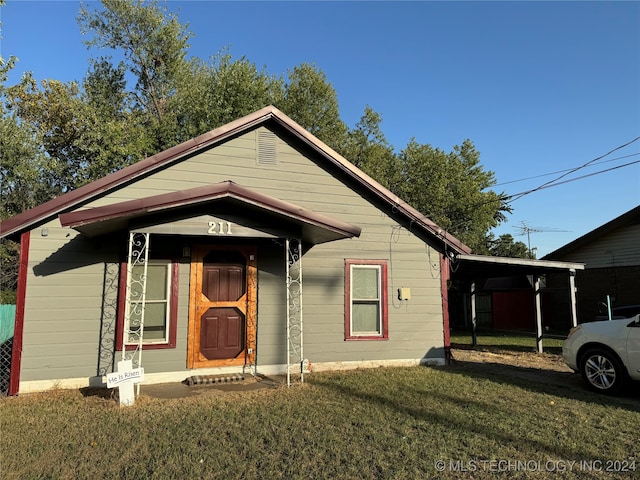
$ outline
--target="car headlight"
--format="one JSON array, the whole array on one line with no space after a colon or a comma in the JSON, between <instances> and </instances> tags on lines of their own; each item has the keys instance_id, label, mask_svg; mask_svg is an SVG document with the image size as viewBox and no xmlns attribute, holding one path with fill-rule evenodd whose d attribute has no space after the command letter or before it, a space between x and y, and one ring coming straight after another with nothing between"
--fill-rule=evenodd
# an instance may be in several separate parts
<instances>
[{"instance_id":1,"label":"car headlight","mask_svg":"<svg viewBox=\"0 0 640 480\"><path fill-rule=\"evenodd\" d=\"M571 328L570 331L569 331L566 339L568 340L572 335L580 329L582 328L582 325L578 325L578 326Z\"/></svg>"}]
</instances>

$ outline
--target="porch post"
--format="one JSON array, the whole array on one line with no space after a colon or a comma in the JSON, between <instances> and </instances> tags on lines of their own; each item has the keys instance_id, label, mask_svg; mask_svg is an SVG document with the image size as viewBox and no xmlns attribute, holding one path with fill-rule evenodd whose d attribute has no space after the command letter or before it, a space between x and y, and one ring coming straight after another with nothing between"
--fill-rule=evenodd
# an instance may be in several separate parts
<instances>
[{"instance_id":1,"label":"porch post","mask_svg":"<svg viewBox=\"0 0 640 480\"><path fill-rule=\"evenodd\" d=\"M538 353L543 353L542 338L542 325L541 302L540 279L536 274L534 277L535 309L536 325L536 348Z\"/></svg>"},{"instance_id":2,"label":"porch post","mask_svg":"<svg viewBox=\"0 0 640 480\"><path fill-rule=\"evenodd\" d=\"M451 349L450 326L449 303L448 285L450 278L450 263L449 258L446 254L442 254L440 264L441 286L441 292L443 315L443 333L445 360L446 364L451 364Z\"/></svg>"},{"instance_id":3,"label":"porch post","mask_svg":"<svg viewBox=\"0 0 640 480\"><path fill-rule=\"evenodd\" d=\"M286 290L287 300L286 304L287 376L287 386L291 386L291 368L294 367L300 372L300 382L304 381L303 327L302 308L302 244L300 239L286 239L285 243L286 267Z\"/></svg>"},{"instance_id":4,"label":"porch post","mask_svg":"<svg viewBox=\"0 0 640 480\"><path fill-rule=\"evenodd\" d=\"M142 368L142 349L144 325L147 274L150 233L130 232L129 237L127 267L127 278L124 323L122 343L122 361L131 360L133 368ZM134 277L134 269L137 265L143 267L142 273ZM135 345L135 350L127 351L127 345ZM137 383L136 392L139 396L140 390L140 383Z\"/></svg>"},{"instance_id":5,"label":"porch post","mask_svg":"<svg viewBox=\"0 0 640 480\"><path fill-rule=\"evenodd\" d=\"M472 344L474 347L477 346L477 338L476 329L477 325L476 302L476 286L475 282L471 282L470 290L471 300L471 309L472 331Z\"/></svg>"},{"instance_id":6,"label":"porch post","mask_svg":"<svg viewBox=\"0 0 640 480\"><path fill-rule=\"evenodd\" d=\"M577 317L576 294L575 279L576 273L576 269L569 269L569 284L570 296L571 302L570 300L571 315L572 327L577 327Z\"/></svg>"}]
</instances>

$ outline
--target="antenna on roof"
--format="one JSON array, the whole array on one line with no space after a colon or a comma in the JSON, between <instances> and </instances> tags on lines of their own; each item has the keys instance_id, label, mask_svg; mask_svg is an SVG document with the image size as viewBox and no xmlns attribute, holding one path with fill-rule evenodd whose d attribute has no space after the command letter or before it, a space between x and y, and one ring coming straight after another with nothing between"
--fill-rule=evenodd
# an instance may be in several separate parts
<instances>
[{"instance_id":1,"label":"antenna on roof","mask_svg":"<svg viewBox=\"0 0 640 480\"><path fill-rule=\"evenodd\" d=\"M551 227L532 227L528 225L525 221L522 221L520 225L513 227L520 231L517 235L527 235L527 245L529 258L533 258L533 253L530 244L530 233L557 232L568 232L568 230L564 230Z\"/></svg>"}]
</instances>

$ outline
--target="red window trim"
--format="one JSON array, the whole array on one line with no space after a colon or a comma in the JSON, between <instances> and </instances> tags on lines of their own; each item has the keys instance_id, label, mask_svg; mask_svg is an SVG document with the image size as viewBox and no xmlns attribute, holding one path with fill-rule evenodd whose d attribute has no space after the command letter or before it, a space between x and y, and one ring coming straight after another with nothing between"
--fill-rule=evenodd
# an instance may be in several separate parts
<instances>
[{"instance_id":1,"label":"red window trim","mask_svg":"<svg viewBox=\"0 0 640 480\"><path fill-rule=\"evenodd\" d=\"M389 336L388 327L388 288L387 261L383 260L363 260L345 259L345 312L344 333L346 341L353 341L372 340L377 341L384 340L388 340ZM351 320L350 316L351 312L351 276L350 274L352 265L376 265L381 267L381 284L382 306L382 335L367 336L357 335L351 335Z\"/></svg>"},{"instance_id":2,"label":"red window trim","mask_svg":"<svg viewBox=\"0 0 640 480\"><path fill-rule=\"evenodd\" d=\"M178 283L179 275L179 263L174 259L170 259L171 265L171 283L170 300L169 323L169 337L167 343L143 344L143 350L150 350L176 348L177 326L177 313L178 295L179 287ZM116 351L122 351L123 347L123 340L122 335L124 327L124 317L126 297L127 273L127 261L121 261L120 266L117 319L116 334ZM134 345L127 345L126 350L133 350L138 347Z\"/></svg>"}]
</instances>

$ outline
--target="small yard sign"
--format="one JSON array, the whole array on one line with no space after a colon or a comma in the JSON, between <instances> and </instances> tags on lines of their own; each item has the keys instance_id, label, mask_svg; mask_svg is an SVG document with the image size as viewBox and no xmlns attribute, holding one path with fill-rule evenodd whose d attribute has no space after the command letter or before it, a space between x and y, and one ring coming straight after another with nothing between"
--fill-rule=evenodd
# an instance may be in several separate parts
<instances>
[{"instance_id":1,"label":"small yard sign","mask_svg":"<svg viewBox=\"0 0 640 480\"><path fill-rule=\"evenodd\" d=\"M144 368L133 368L131 360L123 360L117 363L117 371L106 375L108 388L119 388L119 402L121 406L130 406L134 404L135 397L134 392L134 384L140 383L144 378Z\"/></svg>"}]
</instances>

